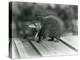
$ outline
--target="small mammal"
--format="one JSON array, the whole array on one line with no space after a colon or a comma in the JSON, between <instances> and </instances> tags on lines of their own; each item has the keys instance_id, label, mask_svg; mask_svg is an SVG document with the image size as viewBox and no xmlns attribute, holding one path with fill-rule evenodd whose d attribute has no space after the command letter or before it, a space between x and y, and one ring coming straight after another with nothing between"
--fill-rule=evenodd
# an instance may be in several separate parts
<instances>
[{"instance_id":1,"label":"small mammal","mask_svg":"<svg viewBox=\"0 0 80 60\"><path fill-rule=\"evenodd\" d=\"M46 39L48 37L52 38L48 40L50 41L54 41L55 40L54 37L55 35L57 38L61 38L60 37L63 31L64 24L62 20L55 16L50 15L43 18L44 19L43 24L38 34L38 42L37 40L38 43L44 39ZM57 39L56 40L57 42Z\"/></svg>"}]
</instances>

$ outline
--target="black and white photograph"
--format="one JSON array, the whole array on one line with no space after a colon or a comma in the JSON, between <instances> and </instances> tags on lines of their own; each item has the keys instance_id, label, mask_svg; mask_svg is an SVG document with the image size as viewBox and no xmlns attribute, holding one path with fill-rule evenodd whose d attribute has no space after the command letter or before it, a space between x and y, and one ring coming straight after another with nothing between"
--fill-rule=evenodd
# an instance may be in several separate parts
<instances>
[{"instance_id":1,"label":"black and white photograph","mask_svg":"<svg viewBox=\"0 0 80 60\"><path fill-rule=\"evenodd\" d=\"M62 56L66 56L77 55L78 53L78 39L79 41L78 36L78 5L63 4L47 3L41 3L31 2L27 2L11 1L13 2L9 2L9 48L8 46L9 53L9 57L12 58L17 59L28 58L49 57Z\"/></svg>"}]
</instances>

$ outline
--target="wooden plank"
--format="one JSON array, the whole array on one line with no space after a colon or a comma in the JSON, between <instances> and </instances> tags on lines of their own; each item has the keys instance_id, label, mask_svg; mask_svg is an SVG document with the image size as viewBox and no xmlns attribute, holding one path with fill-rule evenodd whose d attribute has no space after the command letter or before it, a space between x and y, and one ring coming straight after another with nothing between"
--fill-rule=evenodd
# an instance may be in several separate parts
<instances>
[{"instance_id":1,"label":"wooden plank","mask_svg":"<svg viewBox=\"0 0 80 60\"><path fill-rule=\"evenodd\" d=\"M13 39L13 40L15 43L20 56L22 58L30 57L27 53L22 43L19 39Z\"/></svg>"},{"instance_id":2,"label":"wooden plank","mask_svg":"<svg viewBox=\"0 0 80 60\"><path fill-rule=\"evenodd\" d=\"M52 41L43 41L41 44L46 47L46 49L50 50L47 52L51 52L49 53L53 56L64 55L70 55L77 54L77 53L62 43L60 42L57 43Z\"/></svg>"},{"instance_id":3,"label":"wooden plank","mask_svg":"<svg viewBox=\"0 0 80 60\"><path fill-rule=\"evenodd\" d=\"M46 49L39 43L32 41L31 41L34 46L35 46L42 56L52 56L47 49Z\"/></svg>"},{"instance_id":4,"label":"wooden plank","mask_svg":"<svg viewBox=\"0 0 80 60\"><path fill-rule=\"evenodd\" d=\"M69 47L68 46L61 42L58 42L58 43L52 41L45 41L45 40L42 40L42 42L41 43L38 43L34 41L31 41L31 46L29 46L30 44L25 42L25 43L22 43L19 39L13 39L14 42L15 42L18 51L21 57L21 58L31 57L33 55L37 56L38 55L39 56L40 55L40 56L58 56L58 55L73 55L73 54L78 54L73 50ZM68 40L66 38L64 39L64 38L62 39L64 42L68 43L69 45L73 46L74 44L73 44L74 42L73 42L73 39L72 40ZM29 54L29 52L33 51L32 55ZM35 54L35 52L38 53L38 54ZM35 50L34 52L33 50ZM31 47L31 46L33 46ZM31 50L29 51L29 50ZM76 41L75 41L76 42ZM71 43L70 42L71 42ZM27 47L28 47L28 48ZM30 48L29 48L30 47ZM29 49L28 49L29 48ZM34 54L33 53L34 53ZM38 54L39 54L39 55Z\"/></svg>"},{"instance_id":5,"label":"wooden plank","mask_svg":"<svg viewBox=\"0 0 80 60\"><path fill-rule=\"evenodd\" d=\"M72 43L67 43L70 41L66 42L67 40L65 42L65 40L61 38L57 38L55 35L54 37L65 45L72 49L73 50L77 52L79 50L77 49L72 45L70 44Z\"/></svg>"},{"instance_id":6,"label":"wooden plank","mask_svg":"<svg viewBox=\"0 0 80 60\"><path fill-rule=\"evenodd\" d=\"M19 53L15 44L14 40L12 40L12 57L13 59L18 58L20 58Z\"/></svg>"},{"instance_id":7,"label":"wooden plank","mask_svg":"<svg viewBox=\"0 0 80 60\"><path fill-rule=\"evenodd\" d=\"M40 55L36 50L34 47L35 46L31 46L33 45L28 42L29 41L24 41L23 44L23 45L25 48L30 57L40 57Z\"/></svg>"},{"instance_id":8,"label":"wooden plank","mask_svg":"<svg viewBox=\"0 0 80 60\"><path fill-rule=\"evenodd\" d=\"M61 37L62 40L67 43L73 47L77 50L78 50L78 39L79 41L78 36L64 36L66 37Z\"/></svg>"}]
</instances>

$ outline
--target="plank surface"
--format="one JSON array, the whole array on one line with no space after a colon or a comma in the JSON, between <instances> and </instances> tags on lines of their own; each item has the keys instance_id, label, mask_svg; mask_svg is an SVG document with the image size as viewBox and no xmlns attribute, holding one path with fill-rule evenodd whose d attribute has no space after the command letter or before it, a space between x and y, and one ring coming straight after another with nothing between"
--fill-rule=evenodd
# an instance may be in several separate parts
<instances>
[{"instance_id":1,"label":"plank surface","mask_svg":"<svg viewBox=\"0 0 80 60\"><path fill-rule=\"evenodd\" d=\"M19 39L13 39L14 42L16 46L18 51L21 58L34 57L47 56L54 56L67 55L74 55L78 53L76 52L66 45L61 42L57 42L51 41L42 40L42 42L38 43L36 41L32 41L31 39L30 43L31 42L30 44L28 40L26 40L23 42ZM77 39L76 41L77 37L72 37L68 36L70 37L66 36L68 37L61 37L63 40L64 41L69 44L76 48L78 47L76 47L77 45Z\"/></svg>"},{"instance_id":2,"label":"plank surface","mask_svg":"<svg viewBox=\"0 0 80 60\"><path fill-rule=\"evenodd\" d=\"M19 53L15 44L14 40L12 40L12 48L11 46L12 52L12 57L13 59L18 58L20 58Z\"/></svg>"},{"instance_id":3,"label":"plank surface","mask_svg":"<svg viewBox=\"0 0 80 60\"><path fill-rule=\"evenodd\" d=\"M78 50L78 39L79 41L78 36L64 36L66 37L61 37L62 40L72 46L76 49Z\"/></svg>"},{"instance_id":4,"label":"plank surface","mask_svg":"<svg viewBox=\"0 0 80 60\"><path fill-rule=\"evenodd\" d=\"M22 58L30 57L26 51L26 50L23 45L21 41L18 39L13 39L15 43L20 56Z\"/></svg>"},{"instance_id":5,"label":"plank surface","mask_svg":"<svg viewBox=\"0 0 80 60\"><path fill-rule=\"evenodd\" d=\"M34 45L39 51L42 56L51 56L51 55L48 51L48 50L44 48L41 44L37 43L38 42L31 41Z\"/></svg>"},{"instance_id":6,"label":"plank surface","mask_svg":"<svg viewBox=\"0 0 80 60\"><path fill-rule=\"evenodd\" d=\"M40 56L34 47L27 41L25 41L24 43L23 41L23 46L24 46L26 51L29 55L31 57L40 57Z\"/></svg>"},{"instance_id":7,"label":"plank surface","mask_svg":"<svg viewBox=\"0 0 80 60\"><path fill-rule=\"evenodd\" d=\"M61 42L55 43L56 42L43 41L41 44L46 47L46 49L50 50L47 52L50 52L52 56L65 55L70 55L75 54L77 53L62 43Z\"/></svg>"}]
</instances>

